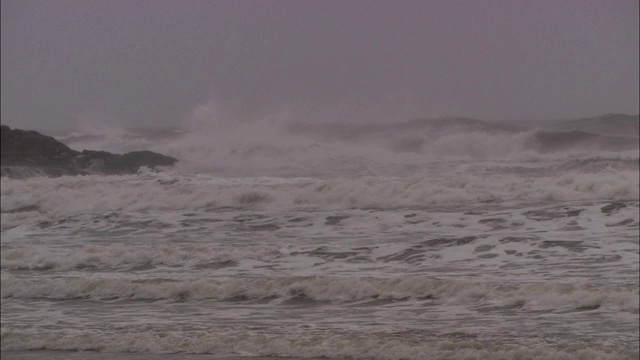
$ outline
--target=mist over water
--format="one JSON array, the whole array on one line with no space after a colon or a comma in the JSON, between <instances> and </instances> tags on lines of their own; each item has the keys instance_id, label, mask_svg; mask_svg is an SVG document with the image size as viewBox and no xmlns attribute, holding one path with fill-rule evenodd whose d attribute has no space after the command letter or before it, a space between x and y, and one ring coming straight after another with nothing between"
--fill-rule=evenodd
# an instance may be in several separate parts
<instances>
[{"instance_id":1,"label":"mist over water","mask_svg":"<svg viewBox=\"0 0 640 360\"><path fill-rule=\"evenodd\" d=\"M304 176L339 175L420 175L429 171L434 164L469 163L476 161L495 161L520 167L522 162L532 164L544 160L559 162L606 162L615 167L635 168L638 151L638 116L613 115L572 121L529 123L525 126L458 118L420 119L388 123L362 123L312 122L279 114L242 122L217 112L216 107L209 103L193 110L178 127L155 129L151 128L134 130L116 126L89 126L85 124L69 134L62 134L57 137L71 147L118 152L149 149L179 158L178 171L215 174L223 176L245 175Z\"/></svg>"}]
</instances>

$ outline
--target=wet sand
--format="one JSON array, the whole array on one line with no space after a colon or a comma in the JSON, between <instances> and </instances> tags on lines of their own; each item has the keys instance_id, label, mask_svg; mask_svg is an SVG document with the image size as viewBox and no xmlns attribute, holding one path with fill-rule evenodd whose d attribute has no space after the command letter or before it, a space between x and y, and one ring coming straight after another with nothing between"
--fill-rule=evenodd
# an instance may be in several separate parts
<instances>
[{"instance_id":1,"label":"wet sand","mask_svg":"<svg viewBox=\"0 0 640 360\"><path fill-rule=\"evenodd\" d=\"M205 354L168 354L146 353L117 353L84 351L79 352L73 351L60 351L40 350L38 351L4 351L0 352L0 357L4 360L156 360L252 360L274 360L285 359L278 357L229 356ZM286 360L303 360L302 358L297 358L287 357ZM305 358L305 360L322 360L318 358Z\"/></svg>"}]
</instances>

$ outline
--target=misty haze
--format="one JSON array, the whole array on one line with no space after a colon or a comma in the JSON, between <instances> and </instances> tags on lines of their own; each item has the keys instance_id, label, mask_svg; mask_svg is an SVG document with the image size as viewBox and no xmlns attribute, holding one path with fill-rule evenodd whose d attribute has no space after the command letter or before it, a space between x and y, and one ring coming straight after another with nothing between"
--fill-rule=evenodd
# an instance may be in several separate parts
<instances>
[{"instance_id":1,"label":"misty haze","mask_svg":"<svg viewBox=\"0 0 640 360\"><path fill-rule=\"evenodd\" d=\"M637 1L488 1L150 0L3 0L1 4L1 350L3 359L187 360L228 359L637 359L639 355L640 216L639 5Z\"/></svg>"}]
</instances>

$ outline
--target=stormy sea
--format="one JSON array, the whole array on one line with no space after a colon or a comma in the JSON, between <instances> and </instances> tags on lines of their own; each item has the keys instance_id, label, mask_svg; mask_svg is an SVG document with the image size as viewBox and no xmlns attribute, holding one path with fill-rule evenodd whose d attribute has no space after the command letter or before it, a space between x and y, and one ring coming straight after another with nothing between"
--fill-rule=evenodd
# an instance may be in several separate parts
<instances>
[{"instance_id":1,"label":"stormy sea","mask_svg":"<svg viewBox=\"0 0 640 360\"><path fill-rule=\"evenodd\" d=\"M1 347L3 359L227 359L242 358L411 359L637 359L639 355L639 167L638 116L608 115L594 118L542 123L501 124L461 118L428 119L389 124L234 123L194 121L182 127L149 129L87 128L53 135L71 148L120 152L147 149L178 158L176 166L156 170L142 167L134 175L35 176L1 177Z\"/></svg>"}]
</instances>

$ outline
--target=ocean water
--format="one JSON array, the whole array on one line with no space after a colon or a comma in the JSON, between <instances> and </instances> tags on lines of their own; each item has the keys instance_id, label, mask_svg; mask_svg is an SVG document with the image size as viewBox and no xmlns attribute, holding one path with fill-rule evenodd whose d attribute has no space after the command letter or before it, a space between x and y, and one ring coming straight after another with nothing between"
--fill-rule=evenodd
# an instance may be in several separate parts
<instances>
[{"instance_id":1,"label":"ocean water","mask_svg":"<svg viewBox=\"0 0 640 360\"><path fill-rule=\"evenodd\" d=\"M195 122L184 128L140 131L116 129L108 133L68 133L58 137L73 148L118 151L149 149L180 158L177 167L158 171L141 169L136 175L1 179L1 346L3 357L22 359L48 358L95 359L307 358L356 359L637 359L639 354L639 188L637 135L569 131L525 130L459 119L378 126L232 124Z\"/></svg>"}]
</instances>

